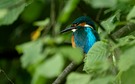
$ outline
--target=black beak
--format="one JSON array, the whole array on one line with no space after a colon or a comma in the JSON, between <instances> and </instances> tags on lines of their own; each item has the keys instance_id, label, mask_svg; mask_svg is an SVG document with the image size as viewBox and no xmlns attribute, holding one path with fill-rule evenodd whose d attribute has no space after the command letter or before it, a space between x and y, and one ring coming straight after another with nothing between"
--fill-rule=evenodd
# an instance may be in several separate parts
<instances>
[{"instance_id":1,"label":"black beak","mask_svg":"<svg viewBox=\"0 0 135 84\"><path fill-rule=\"evenodd\" d=\"M67 28L61 31L61 33L68 32L66 31L71 31L72 29L76 29L76 27L71 27Z\"/></svg>"}]
</instances>

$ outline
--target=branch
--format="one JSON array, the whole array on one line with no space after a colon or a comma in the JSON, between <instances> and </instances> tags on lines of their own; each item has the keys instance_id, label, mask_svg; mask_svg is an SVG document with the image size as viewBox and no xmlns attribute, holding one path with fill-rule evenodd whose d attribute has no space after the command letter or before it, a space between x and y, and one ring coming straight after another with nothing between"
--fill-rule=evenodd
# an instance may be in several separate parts
<instances>
[{"instance_id":1,"label":"branch","mask_svg":"<svg viewBox=\"0 0 135 84\"><path fill-rule=\"evenodd\" d=\"M0 68L0 73L3 73L7 80L12 84L14 84L14 83L8 76L5 72L5 71Z\"/></svg>"},{"instance_id":2,"label":"branch","mask_svg":"<svg viewBox=\"0 0 135 84\"><path fill-rule=\"evenodd\" d=\"M71 62L64 70L57 78L52 84L62 84L62 83L66 78L69 73L77 69L77 67L81 65L83 62L79 63L81 64L76 64L73 62Z\"/></svg>"},{"instance_id":3,"label":"branch","mask_svg":"<svg viewBox=\"0 0 135 84\"><path fill-rule=\"evenodd\" d=\"M133 23L128 23L128 24L118 30L110 35L109 37L111 37L113 39L119 38L123 36L127 35L134 31L135 31L135 24ZM66 78L69 73L73 71L79 66L84 62L82 62L79 64L78 65L72 62L64 69L64 70L57 78L53 83L54 84L62 84L62 83Z\"/></svg>"},{"instance_id":4,"label":"branch","mask_svg":"<svg viewBox=\"0 0 135 84\"><path fill-rule=\"evenodd\" d=\"M114 39L122 37L127 35L134 31L135 31L135 23L127 23L126 25L115 32L111 34L112 38L114 38Z\"/></svg>"}]
</instances>

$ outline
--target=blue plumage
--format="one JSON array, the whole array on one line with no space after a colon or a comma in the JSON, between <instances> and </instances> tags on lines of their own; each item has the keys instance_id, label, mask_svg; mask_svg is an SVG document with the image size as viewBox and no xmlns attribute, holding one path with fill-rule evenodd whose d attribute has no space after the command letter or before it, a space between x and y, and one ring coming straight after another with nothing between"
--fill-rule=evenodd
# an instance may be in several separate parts
<instances>
[{"instance_id":1,"label":"blue plumage","mask_svg":"<svg viewBox=\"0 0 135 84\"><path fill-rule=\"evenodd\" d=\"M78 18L72 23L71 27L64 30L61 32L65 32L69 30L72 30L73 32L72 45L78 47L82 48L84 52L84 53L88 53L89 49L92 47L95 42L99 40L99 36L95 29L95 27L94 23L90 18L86 16L83 16Z\"/></svg>"},{"instance_id":2,"label":"blue plumage","mask_svg":"<svg viewBox=\"0 0 135 84\"><path fill-rule=\"evenodd\" d=\"M95 32L96 34L95 30L90 29L92 28L87 27L85 28L81 28L74 32L73 32L75 44L76 44L76 47L81 47L83 49L84 53L87 53L94 43L98 40L100 39L97 39L97 38L94 33Z\"/></svg>"}]
</instances>

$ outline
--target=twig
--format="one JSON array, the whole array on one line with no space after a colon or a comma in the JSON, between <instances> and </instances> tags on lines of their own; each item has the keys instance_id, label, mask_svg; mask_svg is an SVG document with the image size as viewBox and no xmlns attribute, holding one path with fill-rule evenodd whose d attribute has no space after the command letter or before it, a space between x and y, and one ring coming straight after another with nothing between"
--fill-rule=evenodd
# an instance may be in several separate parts
<instances>
[{"instance_id":1,"label":"twig","mask_svg":"<svg viewBox=\"0 0 135 84\"><path fill-rule=\"evenodd\" d=\"M53 29L52 34L54 37L56 33L54 30L55 26L55 0L51 0L51 8L50 17L51 21L50 19L52 28Z\"/></svg>"},{"instance_id":2,"label":"twig","mask_svg":"<svg viewBox=\"0 0 135 84\"><path fill-rule=\"evenodd\" d=\"M3 73L7 79L11 84L14 84L12 80L8 77L4 70L0 69L0 73Z\"/></svg>"},{"instance_id":3,"label":"twig","mask_svg":"<svg viewBox=\"0 0 135 84\"><path fill-rule=\"evenodd\" d=\"M102 14L103 8L101 8L98 12L95 20L99 22L101 14Z\"/></svg>"},{"instance_id":4,"label":"twig","mask_svg":"<svg viewBox=\"0 0 135 84\"><path fill-rule=\"evenodd\" d=\"M73 62L71 62L64 70L57 78L52 84L61 84L65 79L69 73L73 71L84 62L79 63L81 64L76 64Z\"/></svg>"},{"instance_id":5,"label":"twig","mask_svg":"<svg viewBox=\"0 0 135 84\"><path fill-rule=\"evenodd\" d=\"M132 32L135 31L135 24L133 23L128 23L128 24L121 28L117 31L111 34L110 37L112 37L114 39L121 37L125 35L127 35ZM53 83L54 84L60 84L64 81L68 74L77 68L80 64L78 65L72 62L72 63L69 64L64 70L57 78ZM82 61L81 65L83 63Z\"/></svg>"},{"instance_id":6,"label":"twig","mask_svg":"<svg viewBox=\"0 0 135 84\"><path fill-rule=\"evenodd\" d=\"M54 29L55 23L55 1L53 0L49 0L51 1L50 5L51 3L50 8L50 22L46 25L48 26L44 26L44 28L42 36L43 37L52 29ZM55 31L52 31L53 37L55 33L53 32Z\"/></svg>"},{"instance_id":7,"label":"twig","mask_svg":"<svg viewBox=\"0 0 135 84\"><path fill-rule=\"evenodd\" d=\"M125 36L129 34L134 31L135 31L135 24L133 23L127 23L126 25L115 32L111 34L112 38L116 39L117 38L121 38L119 37Z\"/></svg>"}]
</instances>

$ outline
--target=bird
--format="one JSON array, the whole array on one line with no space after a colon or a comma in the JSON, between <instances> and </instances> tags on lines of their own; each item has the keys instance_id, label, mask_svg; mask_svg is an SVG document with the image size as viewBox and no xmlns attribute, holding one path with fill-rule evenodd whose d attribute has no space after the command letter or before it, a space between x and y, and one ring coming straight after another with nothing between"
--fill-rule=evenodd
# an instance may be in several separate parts
<instances>
[{"instance_id":1,"label":"bird","mask_svg":"<svg viewBox=\"0 0 135 84\"><path fill-rule=\"evenodd\" d=\"M60 32L62 33L70 31L74 32L72 34L71 41L72 45L74 48L77 47L81 48L83 50L84 54L87 54L90 49L94 44L96 42L100 40L99 35L96 30L94 22L87 16L82 16L73 21L70 27L63 30ZM82 64L83 66L83 61L79 64L77 64L73 62L70 63L57 78L53 83L54 84L62 84L62 81L65 80L68 74L79 67L81 67Z\"/></svg>"},{"instance_id":2,"label":"bird","mask_svg":"<svg viewBox=\"0 0 135 84\"><path fill-rule=\"evenodd\" d=\"M99 35L96 30L95 25L91 18L90 18L87 16L83 16L79 17L73 21L70 27L63 30L60 32L62 33L70 31L72 31L72 35L71 39L72 47L78 47L82 49L85 54L87 54L90 49L94 44L96 42L100 40Z\"/></svg>"}]
</instances>

